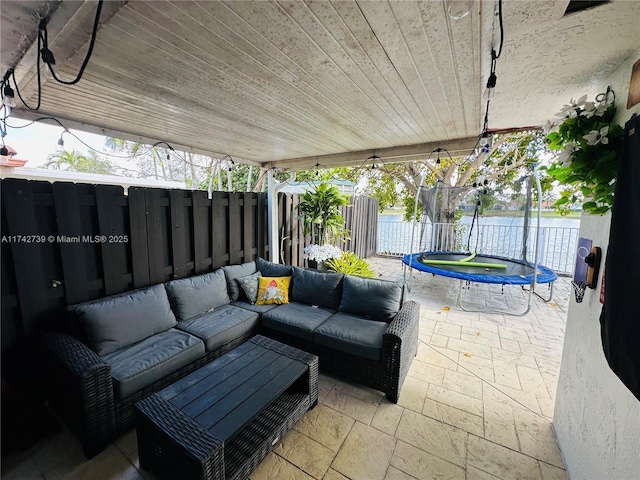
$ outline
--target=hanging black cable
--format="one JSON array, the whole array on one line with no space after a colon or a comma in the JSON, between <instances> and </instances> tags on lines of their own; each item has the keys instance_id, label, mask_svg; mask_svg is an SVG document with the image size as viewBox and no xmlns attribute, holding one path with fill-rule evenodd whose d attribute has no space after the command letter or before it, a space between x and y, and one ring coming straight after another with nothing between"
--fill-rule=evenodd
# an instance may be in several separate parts
<instances>
[{"instance_id":1,"label":"hanging black cable","mask_svg":"<svg viewBox=\"0 0 640 480\"><path fill-rule=\"evenodd\" d=\"M54 79L60 83L67 85L73 85L79 82L82 76L90 58L94 47L103 1L104 0L99 0L94 21L89 47L86 55L79 72L74 80L70 81L63 80L58 77L52 67L55 63L55 59L52 52L48 47L48 32L46 26L47 21L44 18L40 23L40 29L39 38L42 37L42 49L40 50L43 62L47 64L50 71Z\"/></svg>"},{"instance_id":2,"label":"hanging black cable","mask_svg":"<svg viewBox=\"0 0 640 480\"><path fill-rule=\"evenodd\" d=\"M500 42L499 46L498 51L497 53L493 52L494 54L495 59L499 58L501 54L503 46L504 36L503 16L502 5L502 0L498 0L498 12L500 32Z\"/></svg>"},{"instance_id":3,"label":"hanging black cable","mask_svg":"<svg viewBox=\"0 0 640 480\"><path fill-rule=\"evenodd\" d=\"M468 239L467 244L467 251L471 253L470 246L471 238L475 223L479 218L479 210L481 205L481 201L480 196L481 194L479 189L477 199L471 224L469 231ZM478 237L477 237L474 253L477 252L478 242Z\"/></svg>"}]
</instances>

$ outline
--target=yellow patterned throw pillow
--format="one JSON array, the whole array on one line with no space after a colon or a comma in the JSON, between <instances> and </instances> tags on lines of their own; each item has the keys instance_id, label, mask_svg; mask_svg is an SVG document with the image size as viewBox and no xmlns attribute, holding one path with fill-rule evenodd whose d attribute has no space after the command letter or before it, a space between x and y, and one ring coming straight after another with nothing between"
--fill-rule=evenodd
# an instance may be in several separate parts
<instances>
[{"instance_id":1,"label":"yellow patterned throw pillow","mask_svg":"<svg viewBox=\"0 0 640 480\"><path fill-rule=\"evenodd\" d=\"M277 304L285 304L289 303L289 287L291 280L291 276L286 277L259 277L259 286L256 304L260 305Z\"/></svg>"}]
</instances>

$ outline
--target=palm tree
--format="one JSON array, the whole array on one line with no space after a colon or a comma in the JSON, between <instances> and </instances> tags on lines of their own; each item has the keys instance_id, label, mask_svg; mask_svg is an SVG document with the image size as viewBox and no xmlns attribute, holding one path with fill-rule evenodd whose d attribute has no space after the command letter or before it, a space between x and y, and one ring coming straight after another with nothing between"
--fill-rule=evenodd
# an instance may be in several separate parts
<instances>
[{"instance_id":1,"label":"palm tree","mask_svg":"<svg viewBox=\"0 0 640 480\"><path fill-rule=\"evenodd\" d=\"M48 160L43 167L59 170L63 170L89 173L102 174L106 175L115 173L116 168L110 161L98 158L96 152L92 151L87 155L82 154L74 150L70 151L64 150L59 150L49 156Z\"/></svg>"}]
</instances>

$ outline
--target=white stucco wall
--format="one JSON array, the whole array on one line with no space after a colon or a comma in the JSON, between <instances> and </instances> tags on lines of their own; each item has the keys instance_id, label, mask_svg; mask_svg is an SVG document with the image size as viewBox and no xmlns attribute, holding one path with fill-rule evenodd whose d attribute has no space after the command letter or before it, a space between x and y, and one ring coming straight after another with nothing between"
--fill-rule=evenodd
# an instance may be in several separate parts
<instances>
[{"instance_id":1,"label":"white stucco wall","mask_svg":"<svg viewBox=\"0 0 640 480\"><path fill-rule=\"evenodd\" d=\"M553 424L570 480L587 479L640 479L640 403L622 383L610 369L604 356L601 342L599 318L602 306L599 301L601 274L597 290L587 289L582 303L578 304L573 300L569 308ZM594 246L600 246L605 253L608 242L610 215L602 216L582 215L580 236L592 239Z\"/></svg>"},{"instance_id":2,"label":"white stucco wall","mask_svg":"<svg viewBox=\"0 0 640 480\"><path fill-rule=\"evenodd\" d=\"M601 342L599 318L602 306L598 300L602 278L600 273L596 290L587 289L582 303L578 304L572 299L568 312L564 346L557 393L553 425L570 480L595 479L604 480L640 479L640 403L610 369L604 356ZM628 59L610 78L609 84L616 91L619 123L623 124L630 118L632 113L640 113L640 103L628 110L626 106L631 67L640 57L640 48L633 57ZM582 215L580 237L591 238L594 246L600 246L605 256L608 243L610 215L602 216ZM598 88L603 91L607 85L603 85Z\"/></svg>"}]
</instances>

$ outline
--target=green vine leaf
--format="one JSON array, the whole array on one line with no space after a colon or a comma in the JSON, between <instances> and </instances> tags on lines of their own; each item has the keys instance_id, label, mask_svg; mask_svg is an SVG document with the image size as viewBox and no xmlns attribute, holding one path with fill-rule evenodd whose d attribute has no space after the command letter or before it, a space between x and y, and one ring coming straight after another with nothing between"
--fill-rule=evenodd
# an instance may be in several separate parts
<instances>
[{"instance_id":1,"label":"green vine leaf","mask_svg":"<svg viewBox=\"0 0 640 480\"><path fill-rule=\"evenodd\" d=\"M548 175L564 187L560 197L553 206L562 213L570 211L568 207L576 201L578 192L588 200L582 206L583 210L595 214L604 214L613 207L615 183L617 172L617 153L622 141L624 130L620 125L613 123L615 115L615 94L609 87L606 92L597 96L595 102L586 102L586 96L563 107L562 112L564 119L555 131L549 132L545 140L549 149L559 151L557 160L546 169Z\"/></svg>"}]
</instances>

